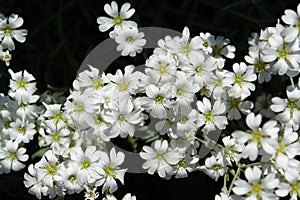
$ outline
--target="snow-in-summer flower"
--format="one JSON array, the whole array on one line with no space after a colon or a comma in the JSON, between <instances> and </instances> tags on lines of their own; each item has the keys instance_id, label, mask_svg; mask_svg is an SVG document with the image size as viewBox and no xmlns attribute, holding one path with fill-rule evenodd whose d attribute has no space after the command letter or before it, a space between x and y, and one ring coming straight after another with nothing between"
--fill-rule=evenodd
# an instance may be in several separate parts
<instances>
[{"instance_id":1,"label":"snow-in-summer flower","mask_svg":"<svg viewBox=\"0 0 300 200\"><path fill-rule=\"evenodd\" d=\"M102 16L97 18L97 22L99 25L99 29L102 33L108 30L114 26L114 30L118 30L117 31L121 29L137 27L137 25L135 22L127 20L128 19L135 13L135 9L134 8L130 8L130 3L124 3L121 7L119 11L118 6L118 4L114 1L112 1L111 4L105 4L104 8L105 12L111 17L104 17Z\"/></svg>"},{"instance_id":2,"label":"snow-in-summer flower","mask_svg":"<svg viewBox=\"0 0 300 200\"><path fill-rule=\"evenodd\" d=\"M265 176L263 175L262 171L259 167L255 166L253 168L249 167L245 169L245 174L247 181L242 179L239 179L234 182L233 192L237 195L242 196L246 199L248 200L253 199L269 199L267 200L276 199L280 199L274 194L274 189L278 186L279 182L274 173L271 173Z\"/></svg>"},{"instance_id":3,"label":"snow-in-summer flower","mask_svg":"<svg viewBox=\"0 0 300 200\"><path fill-rule=\"evenodd\" d=\"M146 41L144 38L143 40L144 34L143 32L138 32L138 29L136 28L126 28L128 29L124 29L120 30L118 34L115 38L116 42L118 43L117 50L117 51L121 51L121 55L124 56L128 56L135 57L136 55L136 53L141 53L143 49L143 47L146 43Z\"/></svg>"},{"instance_id":4,"label":"snow-in-summer flower","mask_svg":"<svg viewBox=\"0 0 300 200\"><path fill-rule=\"evenodd\" d=\"M7 49L10 51L15 49L15 45L13 39L14 39L19 42L24 43L26 39L26 36L28 32L26 29L17 29L20 28L22 26L24 21L22 17L20 17L16 14L11 14L8 18L6 17L1 13L0 14L0 33L1 47L2 45L3 49Z\"/></svg>"}]
</instances>

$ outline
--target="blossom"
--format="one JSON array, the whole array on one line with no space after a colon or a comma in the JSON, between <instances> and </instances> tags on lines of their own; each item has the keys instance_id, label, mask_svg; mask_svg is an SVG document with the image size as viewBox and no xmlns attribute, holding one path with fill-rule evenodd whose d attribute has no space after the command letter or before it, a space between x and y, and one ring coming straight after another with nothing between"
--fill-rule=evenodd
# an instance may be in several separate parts
<instances>
[{"instance_id":1,"label":"blossom","mask_svg":"<svg viewBox=\"0 0 300 200\"><path fill-rule=\"evenodd\" d=\"M130 3L126 3L122 5L120 11L118 9L118 5L115 1L111 1L111 5L107 4L105 4L104 9L106 13L110 16L110 18L101 16L97 18L97 22L99 25L99 29L102 33L108 30L113 27L114 27L114 29L118 31L118 30L126 28L130 28L137 27L137 25L135 22L126 20L129 18L134 14L135 10L134 8L130 8Z\"/></svg>"},{"instance_id":2,"label":"blossom","mask_svg":"<svg viewBox=\"0 0 300 200\"><path fill-rule=\"evenodd\" d=\"M167 117L167 114L166 109L171 107L172 105L171 99L172 93L170 84L166 83L160 87L158 87L152 84L146 86L146 93L147 97L143 97L141 98L142 106L145 108L150 110L150 113L153 117L161 119Z\"/></svg>"},{"instance_id":3,"label":"blossom","mask_svg":"<svg viewBox=\"0 0 300 200\"><path fill-rule=\"evenodd\" d=\"M0 22L1 20L0 27L0 40L2 40L1 45L4 49L13 50L15 49L15 45L12 39L14 38L17 41L22 43L25 42L28 31L25 29L21 29L17 30L17 28L21 27L24 21L22 17L20 17L16 14L12 14L7 18L6 19L2 13L0 13Z\"/></svg>"},{"instance_id":4,"label":"blossom","mask_svg":"<svg viewBox=\"0 0 300 200\"><path fill-rule=\"evenodd\" d=\"M230 74L233 75L232 79L234 79L234 83L232 87L228 90L229 95L234 97L237 98L241 97L243 99L249 96L250 96L251 92L249 91L253 91L255 90L255 86L252 82L256 80L256 76L252 67L247 66L244 62L242 62L239 64L237 63L233 64L233 68L234 74Z\"/></svg>"},{"instance_id":5,"label":"blossom","mask_svg":"<svg viewBox=\"0 0 300 200\"><path fill-rule=\"evenodd\" d=\"M253 107L253 103L250 101L246 101L239 97L240 98L229 97L231 96L229 96L226 101L227 101L227 106L228 110L227 112L227 116L229 120L239 120L241 117L241 115L240 110L243 114L247 114L250 113L250 109L254 108Z\"/></svg>"},{"instance_id":6,"label":"blossom","mask_svg":"<svg viewBox=\"0 0 300 200\"><path fill-rule=\"evenodd\" d=\"M242 196L246 195L245 199L247 200L254 199L269 199L267 200L276 199L280 199L273 193L274 191L273 190L278 186L279 182L280 181L276 178L274 173L270 173L266 176L262 178L262 172L260 168L256 166L252 167L254 168L248 167L246 168L245 172L245 176L247 180L247 181L240 179L236 180L234 183L233 192L238 195Z\"/></svg>"},{"instance_id":7,"label":"blossom","mask_svg":"<svg viewBox=\"0 0 300 200\"><path fill-rule=\"evenodd\" d=\"M252 130L243 131L237 130L232 133L232 135L236 140L238 143L243 144L247 143L244 150L243 149L242 156L244 158L248 158L248 156L251 161L253 161L257 158L258 154L258 148L262 148L265 152L271 155L274 155L276 151L277 141L273 138L271 138L271 136L278 133L279 131L279 127L277 127L277 122L273 120L270 120L264 124L262 128L261 129L260 125L262 121L262 117L259 113L256 117L254 113L249 113L246 118L246 120L247 126Z\"/></svg>"},{"instance_id":8,"label":"blossom","mask_svg":"<svg viewBox=\"0 0 300 200\"><path fill-rule=\"evenodd\" d=\"M213 106L211 103L209 99L205 97L204 97L202 101L197 101L197 107L200 112L199 119L199 126L206 125L201 129L206 133L218 129L224 129L226 126L228 122L227 123L227 118L221 114L224 114L226 110L226 106L225 105L222 101L218 100L213 103Z\"/></svg>"},{"instance_id":9,"label":"blossom","mask_svg":"<svg viewBox=\"0 0 300 200\"><path fill-rule=\"evenodd\" d=\"M125 96L124 98L118 100L118 109L116 110L112 109L111 111L106 114L106 121L112 124L111 126L111 130L109 130L108 137L112 138L117 136L119 135L124 138L128 135L133 136L134 134L135 125L140 123L143 118L139 109L138 110L134 110L134 106L130 99Z\"/></svg>"},{"instance_id":10,"label":"blossom","mask_svg":"<svg viewBox=\"0 0 300 200\"><path fill-rule=\"evenodd\" d=\"M48 186L47 188L39 179L38 181L38 176L37 171L34 166L33 164L30 164L28 168L28 174L27 171L24 175L24 179L26 179L23 181L26 188L29 188L28 192L31 194L35 195L38 199L41 199L43 194L45 196L48 190Z\"/></svg>"},{"instance_id":11,"label":"blossom","mask_svg":"<svg viewBox=\"0 0 300 200\"><path fill-rule=\"evenodd\" d=\"M25 70L22 73L21 71L16 73L14 73L10 68L8 71L10 74L11 75L10 84L9 86L12 92L17 92L15 91L21 92L34 93L35 90L36 92L36 83L32 81L36 80L35 79L32 75Z\"/></svg>"},{"instance_id":12,"label":"blossom","mask_svg":"<svg viewBox=\"0 0 300 200\"><path fill-rule=\"evenodd\" d=\"M99 186L103 185L102 188L102 193L106 192L104 191L110 191L108 192L112 193L116 191L118 187L116 181L116 179L120 181L123 185L124 183L124 176L127 169L120 169L120 165L124 162L125 156L126 155L122 152L116 152L115 148L111 148L109 155L105 152L101 152L100 166L102 167L96 172L100 175L100 177L94 185Z\"/></svg>"},{"instance_id":13,"label":"blossom","mask_svg":"<svg viewBox=\"0 0 300 200\"><path fill-rule=\"evenodd\" d=\"M286 27L284 31L285 40L288 42L290 42L294 40L299 34L299 26L300 8L300 4L298 4L297 8L297 12L294 11L290 9L285 10L284 13L285 13L282 17L283 22L284 22L290 26L288 27Z\"/></svg>"},{"instance_id":14,"label":"blossom","mask_svg":"<svg viewBox=\"0 0 300 200\"><path fill-rule=\"evenodd\" d=\"M300 89L298 88L294 88L290 86L291 87L288 87L286 91L288 99L283 99L279 97L273 97L271 101L272 101L272 105L270 106L271 110L279 114L276 115L275 118L282 123L288 126L292 127L296 130L298 129L300 121L299 122L300 116L299 106L300 104Z\"/></svg>"},{"instance_id":15,"label":"blossom","mask_svg":"<svg viewBox=\"0 0 300 200\"><path fill-rule=\"evenodd\" d=\"M68 164L73 165L80 169L78 174L77 177L78 182L80 185L89 184L89 181L96 181L94 180L100 177L97 172L100 168L99 163L101 152L100 150L97 150L96 146L89 146L84 150L80 147L75 147L70 150L70 160L73 161Z\"/></svg>"},{"instance_id":16,"label":"blossom","mask_svg":"<svg viewBox=\"0 0 300 200\"><path fill-rule=\"evenodd\" d=\"M263 61L268 62L276 62L272 66L272 71L274 71L274 73L279 73L277 74L282 75L286 74L290 76L294 76L298 74L299 66L300 53L299 40L297 39L292 42L286 42L283 37L278 32L277 34L273 34L271 38L270 36L269 40L270 47L266 47L263 51L263 58L262 56Z\"/></svg>"},{"instance_id":17,"label":"blossom","mask_svg":"<svg viewBox=\"0 0 300 200\"><path fill-rule=\"evenodd\" d=\"M181 158L181 156L177 151L169 149L168 141L164 140L157 140L152 143L151 147L147 146L143 146L143 152L140 152L140 156L147 161L142 164L143 169L148 169L148 173L153 175L155 171L157 171L159 176L161 177L165 177L173 171L173 169L171 165L174 165L178 163Z\"/></svg>"},{"instance_id":18,"label":"blossom","mask_svg":"<svg viewBox=\"0 0 300 200\"><path fill-rule=\"evenodd\" d=\"M27 161L29 157L26 153L25 155L26 149L22 147L19 147L19 143L17 141L7 140L9 141L5 141L5 146L1 148L0 149L0 164L5 173L9 173L11 170L16 171L18 171L24 168L25 166L25 164L21 163Z\"/></svg>"},{"instance_id":19,"label":"blossom","mask_svg":"<svg viewBox=\"0 0 300 200\"><path fill-rule=\"evenodd\" d=\"M0 46L0 60L4 61L7 67L8 66L10 65L10 61L12 57L12 56L8 50L7 51L3 51L2 46Z\"/></svg>"},{"instance_id":20,"label":"blossom","mask_svg":"<svg viewBox=\"0 0 300 200\"><path fill-rule=\"evenodd\" d=\"M175 61L171 55L167 54L166 55L162 54L153 54L147 59L145 64L147 68L145 70L146 73L151 73L151 75L155 78L153 79L158 79L158 81L164 84L165 83L169 81L174 80L177 70L175 63Z\"/></svg>"},{"instance_id":21,"label":"blossom","mask_svg":"<svg viewBox=\"0 0 300 200\"><path fill-rule=\"evenodd\" d=\"M284 197L290 194L291 200L295 200L298 199L300 192L300 183L299 178L300 180L299 171L295 168L291 168L285 172L284 176L286 180L286 182L280 182L279 186L278 184L278 189L276 190L276 194L280 197Z\"/></svg>"},{"instance_id":22,"label":"blossom","mask_svg":"<svg viewBox=\"0 0 300 200\"><path fill-rule=\"evenodd\" d=\"M217 181L220 176L224 176L226 169L225 163L223 159L223 157L220 153L216 155L218 156L211 155L213 156L206 158L205 163L205 165L200 167L201 171L202 170L212 178L216 181Z\"/></svg>"},{"instance_id":23,"label":"blossom","mask_svg":"<svg viewBox=\"0 0 300 200\"><path fill-rule=\"evenodd\" d=\"M117 36L115 37L115 41L119 44L117 47L117 51L121 51L121 55L124 56L128 56L135 57L136 55L136 53L141 53L143 49L143 47L146 43L146 41L144 38L143 40L144 34L143 32L139 32L137 28L132 28L130 29L123 29L119 31Z\"/></svg>"},{"instance_id":24,"label":"blossom","mask_svg":"<svg viewBox=\"0 0 300 200\"><path fill-rule=\"evenodd\" d=\"M10 137L13 141L14 140L19 143L23 142L25 143L29 143L33 138L36 132L35 127L35 125L26 119L20 120L22 119L17 118L16 120L10 123L10 128L8 128L8 130L10 133Z\"/></svg>"}]
</instances>

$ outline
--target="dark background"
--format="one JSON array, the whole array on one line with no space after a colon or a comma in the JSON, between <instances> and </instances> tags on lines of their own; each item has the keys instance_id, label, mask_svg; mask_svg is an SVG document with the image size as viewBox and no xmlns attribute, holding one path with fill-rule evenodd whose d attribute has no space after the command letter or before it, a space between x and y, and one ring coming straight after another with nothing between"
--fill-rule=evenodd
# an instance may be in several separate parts
<instances>
[{"instance_id":1,"label":"dark background","mask_svg":"<svg viewBox=\"0 0 300 200\"><path fill-rule=\"evenodd\" d=\"M12 52L13 58L10 67L15 71L26 69L36 77L39 93L46 91L49 87L53 89L70 88L80 66L86 55L97 45L108 37L108 32L102 33L98 30L97 17L106 15L103 10L104 3L111 3L106 0L74 0L70 1L56 0L0 0L0 11L6 16L12 13L18 14L24 18L24 23L22 27L28 30L27 40L24 44L16 43L16 50ZM238 1L228 0L186 0L182 1L166 0L128 0L137 11L131 19L137 21L140 27L146 27L151 26L168 28L180 31L187 25L190 29L192 37L202 32L209 32L214 35L221 35L230 39L232 44L237 47L235 62L241 62L248 51L247 39L252 32L258 32L268 26L275 26L277 19L283 15L285 9L296 9L298 0L242 0ZM126 174L125 179L125 186L120 186L116 194L119 197L129 192L136 195L138 200L159 199L190 199L194 197L201 199L213 199L214 195L220 191L222 182L216 182L200 172L190 174L190 178L184 179L167 181L155 176L143 174ZM34 196L29 195L22 184L24 171L18 172L13 172L7 175L0 175L0 198L15 199L34 199ZM2 76L0 80L0 91L5 93L8 89L8 82L9 78L7 68L4 63L0 63L0 72ZM141 62L141 60L135 60L131 58L121 58L119 63L130 63L134 61ZM83 194L68 197L65 199L83 199ZM35 152L34 144L28 147L29 152ZM117 60L113 69L125 67L123 65L116 65Z\"/></svg>"}]
</instances>

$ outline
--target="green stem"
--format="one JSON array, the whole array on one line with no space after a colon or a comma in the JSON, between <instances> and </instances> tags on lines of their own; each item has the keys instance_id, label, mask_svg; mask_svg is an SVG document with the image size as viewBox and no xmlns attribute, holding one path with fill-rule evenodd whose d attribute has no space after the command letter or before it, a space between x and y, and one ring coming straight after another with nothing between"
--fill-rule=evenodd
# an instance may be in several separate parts
<instances>
[{"instance_id":1,"label":"green stem","mask_svg":"<svg viewBox=\"0 0 300 200\"><path fill-rule=\"evenodd\" d=\"M291 85L292 83L293 88L295 88L295 85L292 77L290 77Z\"/></svg>"},{"instance_id":2,"label":"green stem","mask_svg":"<svg viewBox=\"0 0 300 200\"><path fill-rule=\"evenodd\" d=\"M238 167L238 168L233 178L228 191L228 193L229 195L233 187L235 181L238 177L240 173L241 168L241 164L239 162Z\"/></svg>"}]
</instances>

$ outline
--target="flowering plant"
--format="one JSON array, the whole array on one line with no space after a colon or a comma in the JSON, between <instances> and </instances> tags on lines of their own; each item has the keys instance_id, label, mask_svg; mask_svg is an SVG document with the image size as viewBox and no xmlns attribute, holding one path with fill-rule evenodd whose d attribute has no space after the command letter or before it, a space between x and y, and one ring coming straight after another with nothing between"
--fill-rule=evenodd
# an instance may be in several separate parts
<instances>
[{"instance_id":1,"label":"flowering plant","mask_svg":"<svg viewBox=\"0 0 300 200\"><path fill-rule=\"evenodd\" d=\"M0 94L0 124L1 128L0 165L0 173L8 173L28 167L28 171L24 175L24 183L29 193L40 199L46 196L50 198L62 198L69 194L85 192L85 199L96 199L101 195L104 200L115 200L114 192L118 189L118 184L124 184L125 173L131 169L124 167L127 156L126 152L108 145L116 138L126 138L134 144L136 153L143 161L141 169L150 174L156 173L163 179L186 178L194 171L202 171L216 181L223 177L223 186L214 199L277 199L284 197L295 199L300 196L300 177L299 172L300 162L296 159L300 152L300 144L298 136L300 120L300 86L299 75L300 54L299 33L300 3L295 11L288 9L274 27L268 27L259 33L253 33L249 41L249 53L245 57L245 61L228 66L226 60L234 58L236 49L227 38L206 33L191 37L188 26L184 28L180 36L166 36L157 41L157 46L145 61L145 69L139 70L135 65L127 65L113 73L100 72L97 66L88 65L89 69L79 73L68 96L54 95L38 95L34 76L25 71L18 72L8 69L11 77L8 94ZM147 42L145 35L138 27L137 23L128 19L136 12L128 2L120 6L112 0L111 4L105 4L104 9L109 17L102 16L96 19L101 33L110 30L109 37L116 42L116 49L123 56L134 57L141 53ZM0 14L1 60L9 66L11 58L10 51L15 49L14 40L24 42L28 31L20 28L24 19L12 13L8 18ZM284 94L259 93L254 101L252 96L258 87L267 82L271 82L273 77L290 81ZM40 149L34 156L41 156L38 161L28 166L24 164L29 158L25 145L31 142L37 135ZM136 200L135 196L128 192L122 200ZM137 147L137 143L142 143L141 148ZM142 132L142 136L138 136L137 132Z\"/></svg>"}]
</instances>

